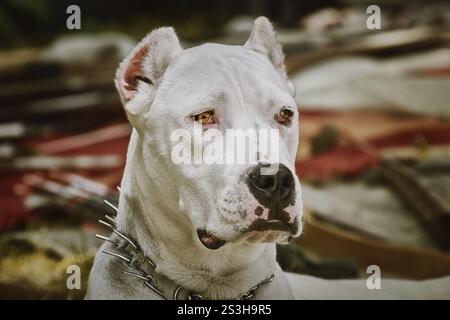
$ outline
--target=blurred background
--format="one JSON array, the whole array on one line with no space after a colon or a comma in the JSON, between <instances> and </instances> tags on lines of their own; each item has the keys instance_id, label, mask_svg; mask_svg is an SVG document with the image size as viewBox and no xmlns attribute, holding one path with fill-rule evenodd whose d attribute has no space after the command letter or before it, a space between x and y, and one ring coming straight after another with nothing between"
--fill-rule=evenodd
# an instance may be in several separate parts
<instances>
[{"instance_id":1,"label":"blurred background","mask_svg":"<svg viewBox=\"0 0 450 320\"><path fill-rule=\"evenodd\" d=\"M284 0L246 1L186 1L176 0L128 1L2 0L0 4L0 298L82 299L93 256L100 244L93 235L103 229L96 220L115 211L103 201L116 204L130 130L113 84L113 77L118 64L140 39L156 26L174 26L185 48L204 42L243 44L249 35L255 17L265 15L273 21L286 54L287 72L297 88L296 100L300 108L301 143L298 151L297 172L302 181L305 212L305 231L299 240L278 248L278 260L285 270L331 279L367 277L366 267L373 264L380 265L382 276L412 279L428 279L450 274L450 3L446 1L376 1L381 10L381 30L369 30L366 24L369 1L331 0L307 1ZM66 267L73 264L80 265L83 282L81 290L68 290ZM81 30L68 30L66 8L75 3L81 8Z\"/></svg>"}]
</instances>

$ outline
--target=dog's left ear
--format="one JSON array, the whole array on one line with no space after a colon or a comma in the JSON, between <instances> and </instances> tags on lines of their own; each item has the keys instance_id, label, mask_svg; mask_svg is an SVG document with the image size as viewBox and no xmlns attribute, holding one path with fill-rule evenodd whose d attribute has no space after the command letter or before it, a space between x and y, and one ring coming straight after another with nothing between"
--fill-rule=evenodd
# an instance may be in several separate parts
<instances>
[{"instance_id":1,"label":"dog's left ear","mask_svg":"<svg viewBox=\"0 0 450 320\"><path fill-rule=\"evenodd\" d=\"M139 132L143 125L145 114L152 103L158 86L161 79L169 65L178 57L183 50L173 28L163 27L154 30L143 39L124 60L120 65L116 74L115 83L126 112L128 118L130 122Z\"/></svg>"},{"instance_id":2,"label":"dog's left ear","mask_svg":"<svg viewBox=\"0 0 450 320\"><path fill-rule=\"evenodd\" d=\"M278 73L285 79L288 80L284 60L285 57L281 46L276 39L276 35L273 27L270 21L265 16L259 16L254 22L250 37L244 45L245 47L265 55L273 65ZM295 87L292 82L288 81L288 88L291 95L295 97Z\"/></svg>"}]
</instances>

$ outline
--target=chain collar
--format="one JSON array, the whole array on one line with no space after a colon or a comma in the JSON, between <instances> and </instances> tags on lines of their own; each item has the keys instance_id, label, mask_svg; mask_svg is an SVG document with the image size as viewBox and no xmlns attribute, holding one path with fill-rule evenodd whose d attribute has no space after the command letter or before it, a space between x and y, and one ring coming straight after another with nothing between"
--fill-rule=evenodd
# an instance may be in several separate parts
<instances>
[{"instance_id":1,"label":"chain collar","mask_svg":"<svg viewBox=\"0 0 450 320\"><path fill-rule=\"evenodd\" d=\"M117 237L113 239L100 235L96 234L96 238L112 243L118 252L115 252L104 249L102 252L123 261L128 266L127 270L122 270L123 274L142 280L146 286L165 300L175 300L184 299L180 296L184 295L189 300L203 300L204 298L201 294L188 291L181 286L176 287L171 297L167 297L158 287L155 279L156 265L152 260L146 257L136 242L123 233L117 230L115 219L109 215L105 215L107 221L99 220L100 223L108 227ZM232 300L248 300L253 298L256 294L259 288L264 285L273 281L274 273L234 299ZM117 209L109 203L107 204Z\"/></svg>"}]
</instances>

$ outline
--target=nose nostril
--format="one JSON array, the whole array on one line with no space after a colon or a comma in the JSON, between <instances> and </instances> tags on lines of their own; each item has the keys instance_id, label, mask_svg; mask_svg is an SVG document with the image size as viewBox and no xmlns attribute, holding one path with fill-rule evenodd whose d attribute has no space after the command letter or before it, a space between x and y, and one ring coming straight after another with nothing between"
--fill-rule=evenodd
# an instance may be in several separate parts
<instances>
[{"instance_id":1,"label":"nose nostril","mask_svg":"<svg viewBox=\"0 0 450 320\"><path fill-rule=\"evenodd\" d=\"M269 189L273 187L275 182L274 178L271 176L262 176L262 179L260 179L260 187L264 189Z\"/></svg>"},{"instance_id":2,"label":"nose nostril","mask_svg":"<svg viewBox=\"0 0 450 320\"><path fill-rule=\"evenodd\" d=\"M269 190L273 189L276 183L276 180L274 176L270 175L264 175L253 173L251 173L249 177L250 179L257 188L264 190Z\"/></svg>"},{"instance_id":3,"label":"nose nostril","mask_svg":"<svg viewBox=\"0 0 450 320\"><path fill-rule=\"evenodd\" d=\"M269 176L263 175L258 175L252 174L251 173L250 178L253 182L254 185L258 188L264 190L269 190L273 189L276 183L275 177L270 175Z\"/></svg>"},{"instance_id":4,"label":"nose nostril","mask_svg":"<svg viewBox=\"0 0 450 320\"><path fill-rule=\"evenodd\" d=\"M283 206L285 201L289 198L293 191L294 187L294 181L292 173L288 168L281 164L280 165L279 170L273 175L264 175L260 173L261 166L257 166L249 175L249 179L251 183L250 189L254 195L257 195L259 201L267 202L269 206L276 205Z\"/></svg>"},{"instance_id":5,"label":"nose nostril","mask_svg":"<svg viewBox=\"0 0 450 320\"><path fill-rule=\"evenodd\" d=\"M293 182L291 178L291 177L288 176L284 178L282 182L282 186L285 188L290 188L292 186L292 182Z\"/></svg>"}]
</instances>

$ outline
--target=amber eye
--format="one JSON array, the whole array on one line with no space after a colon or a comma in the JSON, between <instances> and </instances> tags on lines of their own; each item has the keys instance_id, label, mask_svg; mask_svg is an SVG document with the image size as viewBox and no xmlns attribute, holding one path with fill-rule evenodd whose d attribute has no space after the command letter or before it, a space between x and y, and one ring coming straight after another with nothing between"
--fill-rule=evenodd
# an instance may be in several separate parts
<instances>
[{"instance_id":1,"label":"amber eye","mask_svg":"<svg viewBox=\"0 0 450 320\"><path fill-rule=\"evenodd\" d=\"M193 119L201 124L211 124L215 123L214 118L214 111L210 110L211 111L206 111L199 114L195 115L192 117Z\"/></svg>"},{"instance_id":2,"label":"amber eye","mask_svg":"<svg viewBox=\"0 0 450 320\"><path fill-rule=\"evenodd\" d=\"M292 110L285 108L283 108L279 113L277 116L277 121L281 124L288 124L294 114Z\"/></svg>"}]
</instances>

